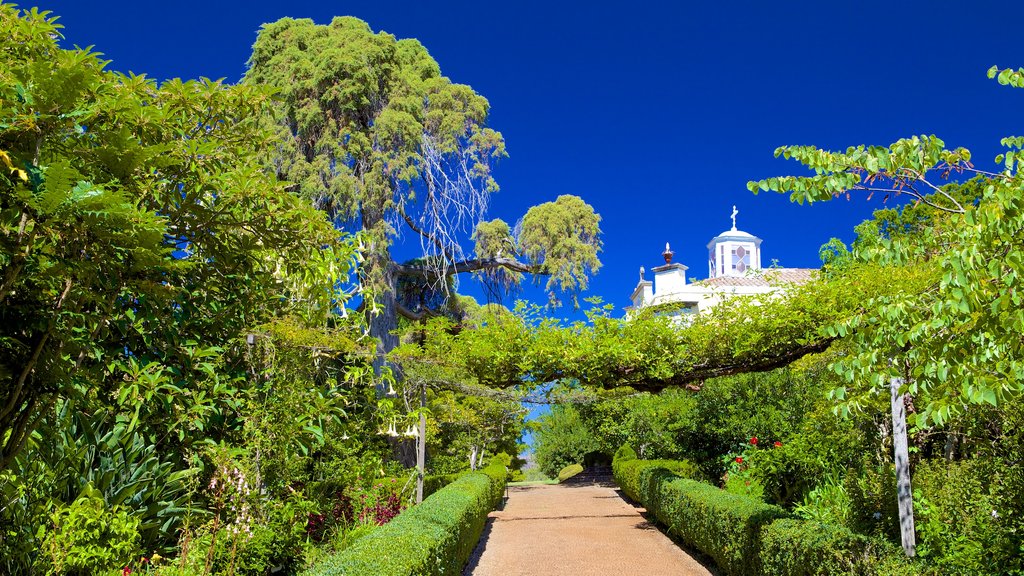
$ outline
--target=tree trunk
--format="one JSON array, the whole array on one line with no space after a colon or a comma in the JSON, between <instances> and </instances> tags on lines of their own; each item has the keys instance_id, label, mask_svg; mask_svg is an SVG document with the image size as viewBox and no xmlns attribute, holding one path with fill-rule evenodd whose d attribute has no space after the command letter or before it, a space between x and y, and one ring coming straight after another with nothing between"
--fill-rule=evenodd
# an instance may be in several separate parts
<instances>
[{"instance_id":1,"label":"tree trunk","mask_svg":"<svg viewBox=\"0 0 1024 576\"><path fill-rule=\"evenodd\" d=\"M426 417L425 418L426 395L426 385L423 383L421 393L419 423L419 433L417 441L417 503L421 503L423 499L423 495L425 471Z\"/></svg>"},{"instance_id":2,"label":"tree trunk","mask_svg":"<svg viewBox=\"0 0 1024 576\"><path fill-rule=\"evenodd\" d=\"M894 456L897 481L897 492L901 538L902 545L907 556L912 558L916 552L915 530L908 447L904 395L898 392L903 380L899 378L894 378L890 381L893 430L893 438Z\"/></svg>"},{"instance_id":3,"label":"tree trunk","mask_svg":"<svg viewBox=\"0 0 1024 576\"><path fill-rule=\"evenodd\" d=\"M386 249L383 254L372 258L375 266L380 267L373 272L379 275L380 286L374 286L376 291L374 300L375 306L366 306L367 320L371 337L377 339L376 355L373 363L375 374L380 375L386 365L390 367L398 378L396 367L386 361L386 355L398 345L398 337L393 333L397 328L397 275L388 251ZM387 392L389 387L378 380L378 395L383 397Z\"/></svg>"}]
</instances>

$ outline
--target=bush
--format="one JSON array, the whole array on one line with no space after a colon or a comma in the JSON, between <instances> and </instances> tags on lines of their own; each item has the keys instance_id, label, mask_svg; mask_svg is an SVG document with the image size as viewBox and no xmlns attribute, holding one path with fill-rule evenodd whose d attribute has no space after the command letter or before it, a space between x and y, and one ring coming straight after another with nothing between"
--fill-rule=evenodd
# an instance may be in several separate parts
<instances>
[{"instance_id":1,"label":"bush","mask_svg":"<svg viewBox=\"0 0 1024 576\"><path fill-rule=\"evenodd\" d=\"M669 475L666 470L662 475L647 473L652 485L646 488L657 495L650 506L645 500L642 504L684 541L711 556L723 572L731 576L757 575L762 573L759 566L762 528L777 519L786 517L786 512L778 507L747 497L731 494L710 485Z\"/></svg>"},{"instance_id":2,"label":"bush","mask_svg":"<svg viewBox=\"0 0 1024 576\"><path fill-rule=\"evenodd\" d=\"M583 466L579 464L571 464L561 469L558 474L557 477L560 483L564 482L580 473L584 470Z\"/></svg>"},{"instance_id":3,"label":"bush","mask_svg":"<svg viewBox=\"0 0 1024 576\"><path fill-rule=\"evenodd\" d=\"M919 555L932 561L947 574L985 574L1008 573L1014 563L1019 563L1019 558L1003 557L997 545L1003 537L997 511L988 485L995 473L990 463L977 460L957 462L935 460L921 462L915 471L914 479L915 495L914 499Z\"/></svg>"},{"instance_id":4,"label":"bush","mask_svg":"<svg viewBox=\"0 0 1024 576\"><path fill-rule=\"evenodd\" d=\"M347 576L420 576L458 576L483 531L488 513L501 501L508 471L497 458L482 471L468 473L428 498L421 504L407 510L386 525L353 543L349 548L306 572L306 576L342 575Z\"/></svg>"},{"instance_id":5,"label":"bush","mask_svg":"<svg viewBox=\"0 0 1024 576\"><path fill-rule=\"evenodd\" d=\"M760 561L764 574L782 574L796 576L823 576L837 574L863 574L866 570L864 554L867 544L867 538L853 533L847 529L839 526L810 521L790 519L779 519L766 526L762 534Z\"/></svg>"},{"instance_id":6,"label":"bush","mask_svg":"<svg viewBox=\"0 0 1024 576\"><path fill-rule=\"evenodd\" d=\"M635 501L640 502L656 497L657 482L664 477L656 472L661 471L671 476L695 479L700 477L699 468L693 463L683 460L635 460L619 460L613 463L613 472L617 481L625 494Z\"/></svg>"},{"instance_id":7,"label":"bush","mask_svg":"<svg viewBox=\"0 0 1024 576\"><path fill-rule=\"evenodd\" d=\"M630 459L630 452L621 448L613 465L615 477L626 494L641 504L674 535L713 558L723 574L730 576L805 576L835 574L874 574L882 566L887 574L918 574L916 566L903 560L891 548L876 544L840 526L791 518L785 510L753 498L729 493L710 485L681 477L666 466L670 465L683 472L696 474L696 466L686 461L649 461Z\"/></svg>"},{"instance_id":8,"label":"bush","mask_svg":"<svg viewBox=\"0 0 1024 576\"><path fill-rule=\"evenodd\" d=\"M613 459L613 466L616 461L624 462L630 460L634 460L638 458L637 454L629 444L623 444L615 453Z\"/></svg>"},{"instance_id":9,"label":"bush","mask_svg":"<svg viewBox=\"0 0 1024 576\"><path fill-rule=\"evenodd\" d=\"M112 571L130 564L139 553L139 521L124 510L117 507L108 509L99 495L90 485L70 506L59 508L52 516L53 529L45 535L39 561L47 567L46 573L75 575L79 574L86 575Z\"/></svg>"}]
</instances>

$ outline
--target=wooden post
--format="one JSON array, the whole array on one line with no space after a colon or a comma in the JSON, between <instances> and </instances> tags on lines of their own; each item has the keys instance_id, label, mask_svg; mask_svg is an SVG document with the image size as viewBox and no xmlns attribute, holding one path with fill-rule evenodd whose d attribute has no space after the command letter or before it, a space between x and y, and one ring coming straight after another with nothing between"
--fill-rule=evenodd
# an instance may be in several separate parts
<instances>
[{"instance_id":1,"label":"wooden post","mask_svg":"<svg viewBox=\"0 0 1024 576\"><path fill-rule=\"evenodd\" d=\"M423 383L421 387L419 433L417 439L417 477L416 500L417 504L421 503L423 499L425 460L425 445L426 423L425 411L426 401L426 383Z\"/></svg>"},{"instance_id":2,"label":"wooden post","mask_svg":"<svg viewBox=\"0 0 1024 576\"><path fill-rule=\"evenodd\" d=\"M901 539L903 549L908 557L914 557L916 546L908 446L904 397L898 390L903 382L902 378L892 378L890 382L892 419L893 425L892 433L893 437L894 457L897 480L897 492Z\"/></svg>"}]
</instances>

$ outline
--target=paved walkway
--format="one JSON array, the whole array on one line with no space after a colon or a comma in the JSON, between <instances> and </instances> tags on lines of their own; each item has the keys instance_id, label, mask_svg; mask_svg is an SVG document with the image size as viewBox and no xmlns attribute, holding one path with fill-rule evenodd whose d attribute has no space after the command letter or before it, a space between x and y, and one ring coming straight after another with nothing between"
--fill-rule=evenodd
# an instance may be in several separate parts
<instances>
[{"instance_id":1,"label":"paved walkway","mask_svg":"<svg viewBox=\"0 0 1024 576\"><path fill-rule=\"evenodd\" d=\"M644 510L625 501L616 488L608 485L537 485L510 487L510 496L503 511L491 512L484 534L463 576L711 576L709 571L648 522L641 514Z\"/></svg>"}]
</instances>

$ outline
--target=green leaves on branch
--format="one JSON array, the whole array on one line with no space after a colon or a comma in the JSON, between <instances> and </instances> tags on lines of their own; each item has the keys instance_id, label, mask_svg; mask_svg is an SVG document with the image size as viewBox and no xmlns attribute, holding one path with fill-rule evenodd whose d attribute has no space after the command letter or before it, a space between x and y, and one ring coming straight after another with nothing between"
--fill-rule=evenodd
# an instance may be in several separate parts
<instances>
[{"instance_id":1,"label":"green leaves on branch","mask_svg":"<svg viewBox=\"0 0 1024 576\"><path fill-rule=\"evenodd\" d=\"M1019 88L1024 88L1024 68L1018 68L1016 71L1011 68L1001 69L997 66L992 66L987 72L988 78L997 80L999 84Z\"/></svg>"},{"instance_id":2,"label":"green leaves on branch","mask_svg":"<svg viewBox=\"0 0 1024 576\"><path fill-rule=\"evenodd\" d=\"M547 202L530 208L522 220L519 238L519 246L527 260L539 269L540 273L549 276L545 287L550 290L557 286L561 291L571 293L576 304L575 293L587 289L589 275L596 273L602 267L597 255L601 250L600 229L599 225L601 218L590 205L577 196L562 195L554 202Z\"/></svg>"},{"instance_id":3,"label":"green leaves on branch","mask_svg":"<svg viewBox=\"0 0 1024 576\"><path fill-rule=\"evenodd\" d=\"M849 147L845 152L826 151L813 146L784 146L776 149L775 156L795 160L814 172L814 176L783 176L748 182L747 188L754 193L761 191L788 192L792 201L802 204L833 199L857 190L884 194L886 198L907 194L916 200L946 211L963 212L964 207L951 198L947 198L938 187L927 180L929 173L938 172L943 179L953 172L959 173L972 168L970 152L963 148L947 150L943 141L935 136L915 136L899 140L888 147L872 146Z\"/></svg>"},{"instance_id":4,"label":"green leaves on branch","mask_svg":"<svg viewBox=\"0 0 1024 576\"><path fill-rule=\"evenodd\" d=\"M917 137L898 141L890 147L855 147L842 154L804 146L782 147L775 154L796 159L815 172L814 176L789 176L748 183L750 190L788 191L796 202L827 200L852 189L910 194L918 204L876 213L877 224L858 227L859 238L852 252L836 251L828 269L842 268L845 263L892 266L893 277L902 281L914 269L930 271L933 280L871 295L861 310L831 328L829 333L846 337L852 346L850 355L834 367L849 382L842 411L877 399L893 377L904 378L906 391L914 397L916 412L911 417L920 427L932 422L940 424L963 412L968 404L997 404L1024 391L1024 315L1020 288L1024 268L1024 181L1018 169L1023 137L1006 137L1001 143L1011 150L995 159L1007 166L1005 171L955 186L938 187L927 179L936 170L943 178L953 172L982 173L970 164L970 155L963 149L947 150L936 137ZM987 74L1004 85L1024 88L1024 70L991 68Z\"/></svg>"}]
</instances>

